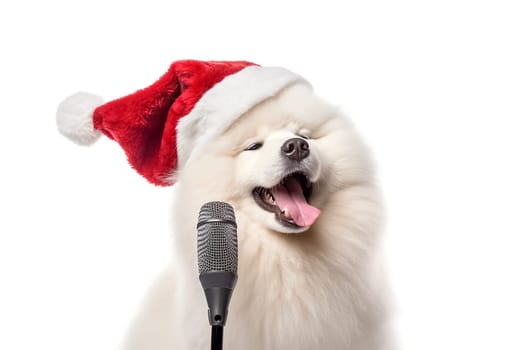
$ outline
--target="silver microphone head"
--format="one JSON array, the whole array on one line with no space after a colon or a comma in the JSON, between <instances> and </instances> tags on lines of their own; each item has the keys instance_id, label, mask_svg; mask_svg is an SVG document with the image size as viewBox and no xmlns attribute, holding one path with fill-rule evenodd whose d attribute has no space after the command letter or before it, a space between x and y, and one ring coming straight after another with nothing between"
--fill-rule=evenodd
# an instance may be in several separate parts
<instances>
[{"instance_id":1,"label":"silver microphone head","mask_svg":"<svg viewBox=\"0 0 525 350\"><path fill-rule=\"evenodd\" d=\"M234 210L229 204L222 202L210 202L202 205L199 215L197 228L198 234L198 260L199 274L211 271L220 271L237 273L238 256L237 245L237 236Z\"/></svg>"}]
</instances>

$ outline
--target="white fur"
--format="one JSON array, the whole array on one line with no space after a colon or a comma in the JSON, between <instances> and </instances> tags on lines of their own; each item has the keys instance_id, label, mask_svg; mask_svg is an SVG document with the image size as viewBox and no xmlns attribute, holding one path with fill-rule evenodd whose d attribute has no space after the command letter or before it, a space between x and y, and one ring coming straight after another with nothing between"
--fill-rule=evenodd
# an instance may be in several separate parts
<instances>
[{"instance_id":1,"label":"white fur","mask_svg":"<svg viewBox=\"0 0 525 350\"><path fill-rule=\"evenodd\" d=\"M131 327L123 348L127 350L209 350L209 329L206 303L198 278L196 250L196 220L200 206L205 202L218 200L230 203L235 209L238 227L239 259L239 279L231 301L228 323L225 328L224 348L229 350L290 349L312 350L325 349L333 350L344 349L365 350L390 349L387 327L385 286L377 253L380 236L382 212L380 196L374 182L372 165L366 148L360 140L350 122L336 110L315 96L311 90L303 85L293 85L249 111L209 144L204 151L190 159L178 176L174 210L175 242L173 263L151 288L140 313ZM280 146L287 138L308 132L312 159L306 165L316 183L311 203L322 210L321 217L307 231L293 234L275 221L274 215L261 209L252 198L251 191L256 186L273 184L286 169L280 154ZM263 147L255 151L242 151L253 141L264 142Z\"/></svg>"},{"instance_id":2,"label":"white fur","mask_svg":"<svg viewBox=\"0 0 525 350\"><path fill-rule=\"evenodd\" d=\"M89 145L95 142L100 137L101 132L95 129L93 125L93 113L96 107L102 105L104 101L101 97L89 93L79 92L63 100L57 109L56 118L58 129L62 134L75 143L82 145Z\"/></svg>"}]
</instances>

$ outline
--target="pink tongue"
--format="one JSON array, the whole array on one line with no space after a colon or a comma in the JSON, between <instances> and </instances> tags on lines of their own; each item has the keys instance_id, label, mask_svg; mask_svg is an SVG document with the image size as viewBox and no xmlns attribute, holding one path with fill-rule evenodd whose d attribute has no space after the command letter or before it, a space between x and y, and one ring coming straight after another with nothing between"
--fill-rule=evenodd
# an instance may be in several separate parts
<instances>
[{"instance_id":1,"label":"pink tongue","mask_svg":"<svg viewBox=\"0 0 525 350\"><path fill-rule=\"evenodd\" d=\"M303 227L312 225L320 214L320 210L308 204L303 194L301 186L295 177L291 177L286 180L284 185L280 185L273 190L273 194L278 207L282 210L287 209L288 215L292 218L296 225Z\"/></svg>"}]
</instances>

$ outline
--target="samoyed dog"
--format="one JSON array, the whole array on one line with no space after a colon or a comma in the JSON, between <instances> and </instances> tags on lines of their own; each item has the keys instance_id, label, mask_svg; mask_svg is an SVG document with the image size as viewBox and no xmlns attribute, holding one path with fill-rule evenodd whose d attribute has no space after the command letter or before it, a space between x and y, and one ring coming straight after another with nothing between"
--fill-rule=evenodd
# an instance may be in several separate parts
<instances>
[{"instance_id":1,"label":"samoyed dog","mask_svg":"<svg viewBox=\"0 0 525 350\"><path fill-rule=\"evenodd\" d=\"M238 251L238 280L230 303L228 320L224 332L224 348L241 350L342 349L366 350L391 348L388 327L386 288L380 255L381 230L383 213L380 195L374 177L374 165L368 150L348 118L340 111L321 99L305 84L292 84L249 110L217 137L207 144L206 149L190 160L176 173L175 198L173 210L174 240L173 262L156 280L147 293L142 307L130 327L122 348L126 350L205 350L210 346L207 305L198 277L196 239L196 227L199 210L204 203L217 200L232 204L237 219Z\"/></svg>"}]
</instances>

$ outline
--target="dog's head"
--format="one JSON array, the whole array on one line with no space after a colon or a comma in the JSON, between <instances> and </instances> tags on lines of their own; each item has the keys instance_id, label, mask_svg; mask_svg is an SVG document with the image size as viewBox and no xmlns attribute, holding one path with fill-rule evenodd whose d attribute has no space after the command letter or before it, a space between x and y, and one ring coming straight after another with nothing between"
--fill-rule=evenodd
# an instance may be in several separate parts
<instances>
[{"instance_id":1,"label":"dog's head","mask_svg":"<svg viewBox=\"0 0 525 350\"><path fill-rule=\"evenodd\" d=\"M362 156L362 146L347 119L341 116L337 110L317 97L309 87L302 85L294 85L258 105L239 118L227 131L211 142L202 154L188 162L180 174L181 192L187 193L187 200L198 200L200 204L212 200L220 200L230 202L236 210L240 210L251 218L250 222L260 224L270 230L282 233L298 233L308 230L322 214L324 205L332 194L361 179L368 166L366 158Z\"/></svg>"}]
</instances>

